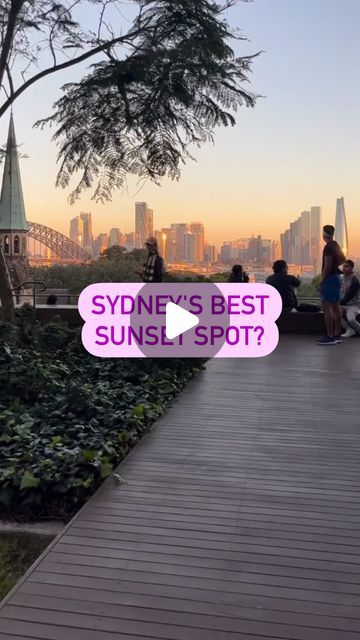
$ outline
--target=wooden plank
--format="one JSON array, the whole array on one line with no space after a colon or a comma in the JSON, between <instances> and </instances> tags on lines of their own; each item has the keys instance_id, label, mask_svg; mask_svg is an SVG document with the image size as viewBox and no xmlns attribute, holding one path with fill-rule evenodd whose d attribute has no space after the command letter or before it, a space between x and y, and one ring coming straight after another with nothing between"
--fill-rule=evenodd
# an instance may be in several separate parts
<instances>
[{"instance_id":1,"label":"wooden plank","mask_svg":"<svg viewBox=\"0 0 360 640\"><path fill-rule=\"evenodd\" d=\"M221 619L222 629L217 629L215 621L210 615L207 622L211 624L210 628L190 627L184 615L182 619L182 624L169 624L160 620L153 623L135 617L137 611L133 611L134 619L128 619L123 616L119 619L106 615L93 616L88 611L84 614L70 611L64 612L54 608L50 610L22 606L18 607L8 604L6 615L7 619L14 620L15 626L20 621L32 622L38 625L44 624L63 626L65 634L68 627L107 632L116 634L121 628L121 632L130 635L135 634L141 637L149 635L153 638L158 638L162 640L182 640L186 639L195 640L236 640L237 638L262 637L266 634L271 638L277 638L285 640L306 640L316 633L317 640L338 640L338 630L322 629L318 627L316 630L308 627L297 627L293 625L266 623L242 619L228 625L232 627L230 631L226 629L226 619ZM343 640L358 640L358 635L352 631L341 630ZM71 602L66 604L71 610Z\"/></svg>"},{"instance_id":2,"label":"wooden plank","mask_svg":"<svg viewBox=\"0 0 360 640\"><path fill-rule=\"evenodd\" d=\"M310 569L315 569L319 571L342 572L347 575L352 574L359 575L359 567L351 563L332 561L331 565L326 561L293 557L288 557L284 555L256 554L225 552L215 553L211 550L199 548L180 547L165 545L142 543L121 540L105 541L101 539L83 538L69 538L61 540L62 545L57 545L57 550L63 549L67 552L73 548L72 539L76 547L79 542L79 555L81 548L82 553L94 555L101 558L101 553L110 557L112 553L121 555L130 551L136 557L143 553L145 557L150 558L154 555L160 557L162 562L166 563L169 555L172 558L180 558L181 564L186 564L192 561L202 563L206 566L212 566L217 563L224 563L240 570L259 565L263 567L264 572L270 571L269 567L285 567L291 571L291 575L295 574L297 568ZM96 546L96 550L91 548Z\"/></svg>"},{"instance_id":3,"label":"wooden plank","mask_svg":"<svg viewBox=\"0 0 360 640\"><path fill-rule=\"evenodd\" d=\"M355 570L351 572L329 570L328 566L322 571L312 566L299 568L278 566L274 565L267 566L263 564L247 564L234 561L217 560L210 558L201 559L183 556L178 556L160 553L138 552L129 553L129 551L100 549L96 549L96 556L90 553L91 549L77 546L73 549L68 547L63 548L58 544L57 552L53 552L50 557L53 562L61 563L87 565L93 562L94 566L107 567L119 567L134 568L138 565L145 568L165 566L168 571L172 565L172 571L181 572L193 568L197 575L201 575L203 570L208 576L223 577L225 571L230 578L249 573L309 579L319 578L325 581L359 584L359 572Z\"/></svg>"},{"instance_id":4,"label":"wooden plank","mask_svg":"<svg viewBox=\"0 0 360 640\"><path fill-rule=\"evenodd\" d=\"M200 640L207 640L206 634L217 636L220 631L230 638L231 634L244 633L252 634L265 632L282 637L293 637L302 640L306 640L309 633L314 629L308 619L295 626L293 617L289 626L284 615L281 620L272 621L270 615L266 621L257 618L253 610L253 615L249 617L244 614L238 618L216 616L209 608L205 615L184 611L177 612L160 609L154 610L147 607L131 607L106 603L79 601L24 594L18 593L15 599L14 605L19 605L22 609L28 607L36 609L35 614L41 610L44 620L48 620L48 612L56 611L79 616L86 615L88 628L98 624L99 618L109 620L109 624L103 627L110 630L117 629L119 619L124 631L132 632L136 623L138 632L141 628L145 633L154 633L160 625L160 632L166 637L178 639L190 636L196 637ZM319 640L337 640L338 631L336 621L332 621L332 628L322 627L324 620L322 618L317 620ZM344 630L340 620L340 628L344 635L344 639L355 640L355 633L348 629ZM54 623L58 622L55 616Z\"/></svg>"},{"instance_id":5,"label":"wooden plank","mask_svg":"<svg viewBox=\"0 0 360 640\"><path fill-rule=\"evenodd\" d=\"M360 612L354 608L337 606L336 608L316 603L316 610L313 614L306 606L307 617L305 622L303 613L305 612L304 604L300 601L278 600L271 598L264 600L265 606L261 607L251 606L251 602L243 603L236 606L220 603L213 603L183 599L165 598L160 596L137 593L106 591L59 585L46 585L39 583L26 583L16 595L13 603L19 603L18 594L24 594L42 596L59 600L104 603L119 606L144 608L155 617L157 610L173 613L178 612L223 617L234 619L249 619L276 622L290 623L292 621L300 626L319 626L320 628L341 629L356 631L359 623ZM35 601L30 598L26 601L31 605Z\"/></svg>"}]
</instances>

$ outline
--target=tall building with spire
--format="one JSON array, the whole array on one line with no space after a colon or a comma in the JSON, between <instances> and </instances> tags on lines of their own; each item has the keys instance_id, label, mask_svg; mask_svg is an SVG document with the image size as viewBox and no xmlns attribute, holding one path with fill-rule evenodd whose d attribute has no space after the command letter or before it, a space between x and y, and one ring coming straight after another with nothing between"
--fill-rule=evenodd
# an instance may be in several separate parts
<instances>
[{"instance_id":1,"label":"tall building with spire","mask_svg":"<svg viewBox=\"0 0 360 640\"><path fill-rule=\"evenodd\" d=\"M29 228L26 218L25 207L22 188L18 154L13 118L12 113L10 119L6 149L0 203L0 245L4 254L11 280L14 286L29 279L30 271L27 255L27 236Z\"/></svg>"},{"instance_id":2,"label":"tall building with spire","mask_svg":"<svg viewBox=\"0 0 360 640\"><path fill-rule=\"evenodd\" d=\"M346 215L344 202L344 198L342 197L337 200L336 210L335 229L335 239L338 243L347 257L349 249L348 233Z\"/></svg>"}]
</instances>

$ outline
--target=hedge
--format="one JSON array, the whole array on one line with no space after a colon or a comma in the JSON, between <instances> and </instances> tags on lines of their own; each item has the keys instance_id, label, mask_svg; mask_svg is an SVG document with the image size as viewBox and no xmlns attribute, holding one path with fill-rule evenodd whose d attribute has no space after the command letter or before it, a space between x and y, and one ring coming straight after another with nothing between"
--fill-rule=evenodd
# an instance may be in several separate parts
<instances>
[{"instance_id":1,"label":"hedge","mask_svg":"<svg viewBox=\"0 0 360 640\"><path fill-rule=\"evenodd\" d=\"M38 324L30 311L20 311L15 325L0 324L0 513L3 517L48 518L66 518L72 515L89 497L135 444L203 365L201 360L106 360L93 358L83 348L78 330L70 330L60 322L42 326Z\"/></svg>"}]
</instances>

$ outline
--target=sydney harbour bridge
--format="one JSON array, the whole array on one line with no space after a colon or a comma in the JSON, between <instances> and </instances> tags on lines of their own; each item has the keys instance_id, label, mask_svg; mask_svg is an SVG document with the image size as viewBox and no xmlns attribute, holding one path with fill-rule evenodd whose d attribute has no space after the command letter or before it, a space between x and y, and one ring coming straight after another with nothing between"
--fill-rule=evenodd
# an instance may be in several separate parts
<instances>
[{"instance_id":1,"label":"sydney harbour bridge","mask_svg":"<svg viewBox=\"0 0 360 640\"><path fill-rule=\"evenodd\" d=\"M50 255L47 257L42 257L32 256L29 258L31 263L42 264L56 263L69 264L76 264L90 261L94 258L85 250L63 234L51 228L44 225L32 222L28 222L29 227L28 238L36 242L50 250Z\"/></svg>"}]
</instances>

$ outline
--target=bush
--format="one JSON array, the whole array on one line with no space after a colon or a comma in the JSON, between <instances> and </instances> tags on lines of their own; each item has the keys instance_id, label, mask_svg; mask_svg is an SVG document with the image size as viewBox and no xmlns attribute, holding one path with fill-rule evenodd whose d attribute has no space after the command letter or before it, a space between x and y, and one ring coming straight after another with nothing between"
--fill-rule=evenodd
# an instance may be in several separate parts
<instances>
[{"instance_id":1,"label":"bush","mask_svg":"<svg viewBox=\"0 0 360 640\"><path fill-rule=\"evenodd\" d=\"M189 381L204 362L197 360L103 360L92 357L82 347L79 330L70 330L60 322L42 326L33 321L27 323L22 311L15 326L0 325L0 512L8 516L65 518L74 513L113 470L149 427L164 411L173 398Z\"/></svg>"}]
</instances>

